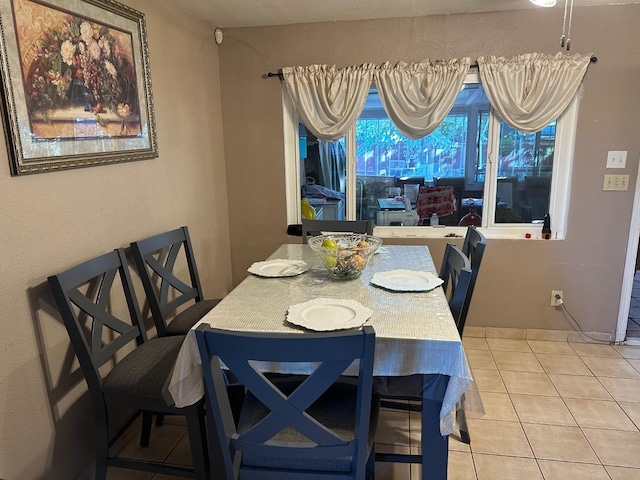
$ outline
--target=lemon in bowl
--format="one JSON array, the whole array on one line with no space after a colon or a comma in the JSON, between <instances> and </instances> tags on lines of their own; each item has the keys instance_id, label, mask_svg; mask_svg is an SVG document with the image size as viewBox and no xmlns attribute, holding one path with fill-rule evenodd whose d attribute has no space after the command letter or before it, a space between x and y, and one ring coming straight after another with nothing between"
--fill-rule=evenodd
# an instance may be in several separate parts
<instances>
[{"instance_id":1,"label":"lemon in bowl","mask_svg":"<svg viewBox=\"0 0 640 480\"><path fill-rule=\"evenodd\" d=\"M309 246L313 249L329 272L332 278L343 280L353 279L359 277L367 265L369 260L380 246L383 241L379 238L374 236L362 234L337 234L333 235L321 235L310 238L308 241Z\"/></svg>"}]
</instances>

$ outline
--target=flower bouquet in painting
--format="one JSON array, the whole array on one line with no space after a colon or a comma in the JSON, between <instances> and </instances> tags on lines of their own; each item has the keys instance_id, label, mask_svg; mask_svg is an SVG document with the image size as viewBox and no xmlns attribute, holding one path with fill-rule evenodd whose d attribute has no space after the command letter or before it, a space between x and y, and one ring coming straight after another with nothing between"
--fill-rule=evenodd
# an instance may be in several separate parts
<instances>
[{"instance_id":1,"label":"flower bouquet in painting","mask_svg":"<svg viewBox=\"0 0 640 480\"><path fill-rule=\"evenodd\" d=\"M21 0L25 8L29 9L29 15L22 17L31 19L33 28L24 28L19 31L18 38L24 81L26 101L31 129L35 138L88 138L138 135L141 131L133 45L130 33L33 2Z\"/></svg>"}]
</instances>

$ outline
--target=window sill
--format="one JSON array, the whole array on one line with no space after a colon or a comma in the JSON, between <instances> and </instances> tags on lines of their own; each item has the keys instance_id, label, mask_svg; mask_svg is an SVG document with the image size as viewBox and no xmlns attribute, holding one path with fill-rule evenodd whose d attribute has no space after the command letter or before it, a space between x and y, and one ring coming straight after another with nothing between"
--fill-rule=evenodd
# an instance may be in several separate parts
<instances>
[{"instance_id":1,"label":"window sill","mask_svg":"<svg viewBox=\"0 0 640 480\"><path fill-rule=\"evenodd\" d=\"M449 226L444 226L432 227L428 226L408 227L375 226L374 229L374 235L382 238L399 238L403 239L420 238L428 239L433 238L460 238L465 236L467 227ZM502 239L537 240L542 240L541 235L541 225L533 225L529 224L525 226L518 225L484 228L480 227L479 229L487 238ZM560 236L558 232L554 232L553 236L553 240L563 240L564 236ZM530 233L530 238L525 237Z\"/></svg>"}]
</instances>

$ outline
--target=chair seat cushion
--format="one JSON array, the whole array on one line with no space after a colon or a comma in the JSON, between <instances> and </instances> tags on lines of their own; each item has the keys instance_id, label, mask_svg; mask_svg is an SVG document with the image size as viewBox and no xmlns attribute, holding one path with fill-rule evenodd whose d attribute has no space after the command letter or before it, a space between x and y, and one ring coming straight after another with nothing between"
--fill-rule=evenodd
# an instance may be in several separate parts
<instances>
[{"instance_id":1,"label":"chair seat cushion","mask_svg":"<svg viewBox=\"0 0 640 480\"><path fill-rule=\"evenodd\" d=\"M211 299L207 300L203 300L192 305L174 317L168 324L166 329L167 335L186 335L191 328L207 313L219 303L222 299Z\"/></svg>"},{"instance_id":2,"label":"chair seat cushion","mask_svg":"<svg viewBox=\"0 0 640 480\"><path fill-rule=\"evenodd\" d=\"M120 397L125 397L129 399L139 399L146 402L153 401L160 401L166 403L163 396L163 391L168 382L179 351L185 338L181 336L173 336L152 339L138 346L117 363L114 367L105 377L103 381L103 389L105 396Z\"/></svg>"},{"instance_id":3,"label":"chair seat cushion","mask_svg":"<svg viewBox=\"0 0 640 480\"><path fill-rule=\"evenodd\" d=\"M307 412L345 441L351 441L354 437L354 420L356 411L357 387L353 385L341 384L335 384L310 407ZM351 457L337 458L281 458L273 456L264 456L243 452L243 466L297 470L344 472L352 471L352 461ZM237 430L240 435L245 432L268 414L269 410L252 394L248 392L243 404ZM274 442L293 442L310 443L307 438L291 427L287 427L274 436L267 444ZM372 400L368 444L368 453L373 446L378 418L380 397L374 393ZM282 382L277 382L280 389L286 394L291 393L296 387L290 383L284 386Z\"/></svg>"}]
</instances>

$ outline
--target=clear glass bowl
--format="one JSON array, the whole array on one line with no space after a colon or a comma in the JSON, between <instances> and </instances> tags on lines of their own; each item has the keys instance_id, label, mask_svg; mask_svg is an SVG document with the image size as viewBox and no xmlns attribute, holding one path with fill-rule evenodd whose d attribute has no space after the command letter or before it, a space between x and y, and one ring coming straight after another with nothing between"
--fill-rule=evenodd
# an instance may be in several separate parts
<instances>
[{"instance_id":1,"label":"clear glass bowl","mask_svg":"<svg viewBox=\"0 0 640 480\"><path fill-rule=\"evenodd\" d=\"M333 234L315 236L307 240L309 245L313 249L329 272L332 278L343 280L353 279L359 277L373 255L382 244L382 240L374 236L362 234Z\"/></svg>"}]
</instances>

